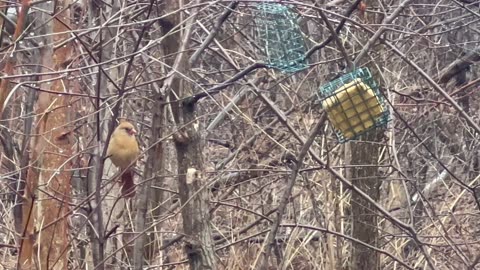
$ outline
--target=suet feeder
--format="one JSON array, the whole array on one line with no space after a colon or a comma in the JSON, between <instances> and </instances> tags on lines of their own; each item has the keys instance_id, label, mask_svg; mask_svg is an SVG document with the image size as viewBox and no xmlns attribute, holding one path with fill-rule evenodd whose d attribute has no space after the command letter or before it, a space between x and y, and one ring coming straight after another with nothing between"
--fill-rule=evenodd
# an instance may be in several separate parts
<instances>
[{"instance_id":1,"label":"suet feeder","mask_svg":"<svg viewBox=\"0 0 480 270\"><path fill-rule=\"evenodd\" d=\"M329 120L333 126L336 134L341 143L354 139L372 129L386 126L389 119L389 112L384 99L379 90L377 85L368 68L362 68L345 75L321 87L318 92L321 103L326 112Z\"/></svg>"},{"instance_id":2,"label":"suet feeder","mask_svg":"<svg viewBox=\"0 0 480 270\"><path fill-rule=\"evenodd\" d=\"M287 6L281 4L271 3L261 3L256 6L254 13L256 33L259 44L264 54L265 59L263 59L269 67L278 69L284 72L295 72L304 69L308 67L305 57L306 47L303 36L297 21L297 14Z\"/></svg>"}]
</instances>

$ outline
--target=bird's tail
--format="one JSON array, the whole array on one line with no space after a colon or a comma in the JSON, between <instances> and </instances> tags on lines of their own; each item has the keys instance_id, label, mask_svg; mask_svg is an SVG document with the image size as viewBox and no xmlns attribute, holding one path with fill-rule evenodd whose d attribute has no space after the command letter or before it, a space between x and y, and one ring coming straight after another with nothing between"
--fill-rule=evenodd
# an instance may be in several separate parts
<instances>
[{"instance_id":1,"label":"bird's tail","mask_svg":"<svg viewBox=\"0 0 480 270\"><path fill-rule=\"evenodd\" d=\"M121 179L122 180L121 187L121 192L122 196L129 198L129 197L133 197L135 194L135 185L133 179L133 171L129 169L122 174Z\"/></svg>"}]
</instances>

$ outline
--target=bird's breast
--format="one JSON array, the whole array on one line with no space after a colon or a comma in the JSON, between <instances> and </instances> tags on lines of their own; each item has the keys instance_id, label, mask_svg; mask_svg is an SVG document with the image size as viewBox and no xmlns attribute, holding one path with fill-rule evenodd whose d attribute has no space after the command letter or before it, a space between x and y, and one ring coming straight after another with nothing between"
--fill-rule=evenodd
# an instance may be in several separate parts
<instances>
[{"instance_id":1,"label":"bird's breast","mask_svg":"<svg viewBox=\"0 0 480 270\"><path fill-rule=\"evenodd\" d=\"M111 142L108 153L113 164L118 167L125 168L131 164L137 157L139 153L138 145L134 138L130 138L122 140L118 140L118 138L114 138Z\"/></svg>"}]
</instances>

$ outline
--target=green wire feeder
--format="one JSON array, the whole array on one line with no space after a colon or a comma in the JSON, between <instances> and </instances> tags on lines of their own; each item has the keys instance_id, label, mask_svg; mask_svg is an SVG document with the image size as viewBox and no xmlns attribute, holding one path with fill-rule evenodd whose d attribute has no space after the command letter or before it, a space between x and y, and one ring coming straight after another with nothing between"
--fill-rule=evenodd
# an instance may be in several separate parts
<instances>
[{"instance_id":1,"label":"green wire feeder","mask_svg":"<svg viewBox=\"0 0 480 270\"><path fill-rule=\"evenodd\" d=\"M263 59L269 67L278 69L284 72L294 72L302 70L308 67L305 57L306 47L302 33L297 23L296 13L292 12L290 8L282 4L268 3L257 4L254 13L256 26L257 38L264 53L266 59Z\"/></svg>"},{"instance_id":2,"label":"green wire feeder","mask_svg":"<svg viewBox=\"0 0 480 270\"><path fill-rule=\"evenodd\" d=\"M322 86L317 93L321 101L322 107L326 110L329 120L333 126L338 139L342 143L354 139L370 130L377 128L386 126L389 120L389 112L385 100L381 94L377 85L368 68L362 68L356 70Z\"/></svg>"}]
</instances>

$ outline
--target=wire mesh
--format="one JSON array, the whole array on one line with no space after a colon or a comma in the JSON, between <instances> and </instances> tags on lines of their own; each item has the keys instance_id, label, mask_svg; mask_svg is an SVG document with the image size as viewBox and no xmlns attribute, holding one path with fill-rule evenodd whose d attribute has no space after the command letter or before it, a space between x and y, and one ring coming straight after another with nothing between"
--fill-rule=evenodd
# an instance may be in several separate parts
<instances>
[{"instance_id":1,"label":"wire mesh","mask_svg":"<svg viewBox=\"0 0 480 270\"><path fill-rule=\"evenodd\" d=\"M322 107L326 110L329 120L333 126L338 139L342 143L354 139L370 130L377 128L386 126L390 118L389 112L384 99L380 92L377 84L371 74L368 68L362 68L345 75L320 87L318 94L321 101Z\"/></svg>"},{"instance_id":2,"label":"wire mesh","mask_svg":"<svg viewBox=\"0 0 480 270\"><path fill-rule=\"evenodd\" d=\"M284 72L295 72L304 69L308 67L305 57L306 47L301 31L296 19L297 15L287 6L281 4L271 3L262 3L257 5L254 14L256 28L257 38L262 48L265 59L263 59L269 67L278 69Z\"/></svg>"}]
</instances>

